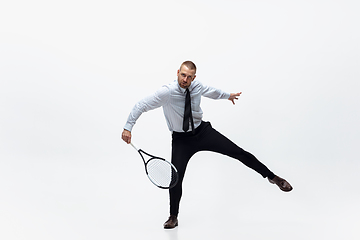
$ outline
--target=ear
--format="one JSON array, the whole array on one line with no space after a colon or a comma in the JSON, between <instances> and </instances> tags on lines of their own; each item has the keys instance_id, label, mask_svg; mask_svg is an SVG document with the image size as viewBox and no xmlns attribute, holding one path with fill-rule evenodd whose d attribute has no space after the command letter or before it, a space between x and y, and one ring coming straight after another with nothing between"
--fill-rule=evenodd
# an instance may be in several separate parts
<instances>
[{"instance_id":1,"label":"ear","mask_svg":"<svg viewBox=\"0 0 360 240\"><path fill-rule=\"evenodd\" d=\"M195 80L196 76L197 75L194 75L193 80Z\"/></svg>"},{"instance_id":2,"label":"ear","mask_svg":"<svg viewBox=\"0 0 360 240\"><path fill-rule=\"evenodd\" d=\"M179 76L180 70L177 70L177 76Z\"/></svg>"}]
</instances>

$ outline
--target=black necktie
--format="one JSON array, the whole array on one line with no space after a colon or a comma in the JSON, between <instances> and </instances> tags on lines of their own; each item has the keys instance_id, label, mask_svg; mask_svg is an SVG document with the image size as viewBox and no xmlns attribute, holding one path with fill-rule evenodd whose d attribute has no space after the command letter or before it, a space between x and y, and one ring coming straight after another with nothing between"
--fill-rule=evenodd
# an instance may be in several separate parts
<instances>
[{"instance_id":1,"label":"black necktie","mask_svg":"<svg viewBox=\"0 0 360 240\"><path fill-rule=\"evenodd\" d=\"M192 116L191 105L191 101L189 89L186 89L185 104L184 116L183 123L183 131L186 132L188 131L189 127L189 121L191 121L192 131L193 133L194 131L194 125Z\"/></svg>"}]
</instances>

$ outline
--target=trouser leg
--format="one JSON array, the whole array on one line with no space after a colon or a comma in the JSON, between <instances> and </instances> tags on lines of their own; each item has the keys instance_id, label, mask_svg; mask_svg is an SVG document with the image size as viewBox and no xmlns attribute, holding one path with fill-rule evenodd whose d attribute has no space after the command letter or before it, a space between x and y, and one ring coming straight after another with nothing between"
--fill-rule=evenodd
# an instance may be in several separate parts
<instances>
[{"instance_id":1,"label":"trouser leg","mask_svg":"<svg viewBox=\"0 0 360 240\"><path fill-rule=\"evenodd\" d=\"M265 178L268 177L271 179L275 176L271 171L252 154L244 150L220 133L214 129L211 126L206 129L206 131L200 143L200 149L205 150L212 151L223 154L236 159L240 161L248 167L254 170L260 174Z\"/></svg>"},{"instance_id":2,"label":"trouser leg","mask_svg":"<svg viewBox=\"0 0 360 240\"><path fill-rule=\"evenodd\" d=\"M172 146L172 163L177 169L179 178L177 184L173 188L169 189L170 203L170 215L178 216L179 206L180 201L182 194L182 184L184 177L186 168L189 161L192 156L196 151L193 144L191 144L191 137L184 139L173 139Z\"/></svg>"}]
</instances>

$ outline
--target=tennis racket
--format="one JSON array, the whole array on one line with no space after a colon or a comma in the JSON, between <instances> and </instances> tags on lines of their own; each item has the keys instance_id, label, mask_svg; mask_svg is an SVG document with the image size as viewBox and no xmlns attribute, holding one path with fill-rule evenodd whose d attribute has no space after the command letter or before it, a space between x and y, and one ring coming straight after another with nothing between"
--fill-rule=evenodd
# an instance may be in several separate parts
<instances>
[{"instance_id":1,"label":"tennis racket","mask_svg":"<svg viewBox=\"0 0 360 240\"><path fill-rule=\"evenodd\" d=\"M164 189L169 189L173 187L177 184L178 180L178 174L177 170L173 164L169 162L162 158L154 156L146 152L141 149L136 148L132 143L130 143L133 148L139 153L144 163L145 167L145 171L148 177L153 184L158 187Z\"/></svg>"}]
</instances>

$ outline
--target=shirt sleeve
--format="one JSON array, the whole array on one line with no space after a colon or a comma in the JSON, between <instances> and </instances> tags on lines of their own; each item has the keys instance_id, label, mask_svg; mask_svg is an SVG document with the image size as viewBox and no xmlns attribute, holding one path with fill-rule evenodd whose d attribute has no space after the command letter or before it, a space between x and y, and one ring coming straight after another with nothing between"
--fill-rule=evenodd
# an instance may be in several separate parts
<instances>
[{"instance_id":1,"label":"shirt sleeve","mask_svg":"<svg viewBox=\"0 0 360 240\"><path fill-rule=\"evenodd\" d=\"M137 120L140 116L143 113L160 107L167 103L170 97L170 90L165 86L164 86L159 89L153 94L144 98L135 104L129 115L126 123L124 127L125 130L131 131Z\"/></svg>"},{"instance_id":2,"label":"shirt sleeve","mask_svg":"<svg viewBox=\"0 0 360 240\"><path fill-rule=\"evenodd\" d=\"M228 99L230 97L230 93L228 93L216 88L204 85L200 83L202 86L202 95L209 98L214 99Z\"/></svg>"}]
</instances>

